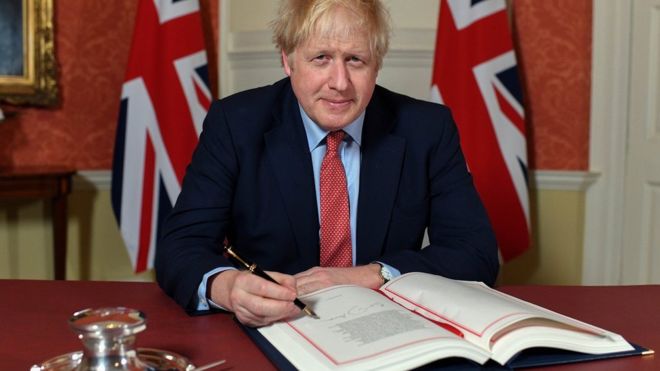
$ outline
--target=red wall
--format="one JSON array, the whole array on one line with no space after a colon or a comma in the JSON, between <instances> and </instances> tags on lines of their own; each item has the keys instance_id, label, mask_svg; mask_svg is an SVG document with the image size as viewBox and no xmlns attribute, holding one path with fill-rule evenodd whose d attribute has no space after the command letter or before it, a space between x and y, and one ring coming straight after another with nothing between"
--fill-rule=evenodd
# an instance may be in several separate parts
<instances>
[{"instance_id":1,"label":"red wall","mask_svg":"<svg viewBox=\"0 0 660 371\"><path fill-rule=\"evenodd\" d=\"M514 0L514 30L517 42L518 60L522 68L522 74L528 129L529 166L534 169L575 170L588 170L589 138L590 89L592 30L592 0L556 0L552 1L524 0Z\"/></svg>"},{"instance_id":2,"label":"red wall","mask_svg":"<svg viewBox=\"0 0 660 371\"><path fill-rule=\"evenodd\" d=\"M23 108L3 105L6 114L13 112L17 113L0 124L0 166L59 164L72 166L78 169L107 169L111 167L114 137L121 86L128 55L137 2L133 0L94 1L78 0L56 0L55 7L57 61L60 67L59 84L62 99L60 107L49 109ZM591 43L591 0L514 0L514 28L525 93L529 134L530 167L536 169L560 169L583 170L588 168L589 111ZM218 30L216 1L203 0L207 35L210 29ZM211 40L217 41L217 30ZM213 54L209 59L213 65Z\"/></svg>"},{"instance_id":3,"label":"red wall","mask_svg":"<svg viewBox=\"0 0 660 371\"><path fill-rule=\"evenodd\" d=\"M5 114L17 113L0 124L0 165L28 165L61 164L74 166L79 169L102 169L110 167L121 86L129 48L137 2L133 0L114 0L110 2L75 0L56 0L55 7L56 52L60 70L58 83L61 94L61 106L53 109L19 108L3 106Z\"/></svg>"},{"instance_id":4,"label":"red wall","mask_svg":"<svg viewBox=\"0 0 660 371\"><path fill-rule=\"evenodd\" d=\"M59 66L58 83L61 95L61 102L59 107L49 109L2 106L7 120L0 123L0 166L47 165L66 165L81 169L110 169L112 162L112 155L121 88L127 62L137 6L137 0L88 1L84 0L55 0L55 13L56 53ZM214 45L217 40L217 1L201 0L205 30L213 35L207 37L211 52L209 58L210 66L216 62ZM212 79L215 71L211 71Z\"/></svg>"}]
</instances>

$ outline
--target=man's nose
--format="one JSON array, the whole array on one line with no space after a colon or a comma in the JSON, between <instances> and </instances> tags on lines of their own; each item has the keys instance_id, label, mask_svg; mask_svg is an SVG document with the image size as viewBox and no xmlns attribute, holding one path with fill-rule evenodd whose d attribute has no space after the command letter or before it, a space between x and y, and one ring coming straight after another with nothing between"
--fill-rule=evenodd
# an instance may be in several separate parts
<instances>
[{"instance_id":1,"label":"man's nose","mask_svg":"<svg viewBox=\"0 0 660 371\"><path fill-rule=\"evenodd\" d=\"M350 76L349 76L346 64L342 61L337 61L332 64L329 79L329 87L336 90L341 91L346 90L349 84Z\"/></svg>"}]
</instances>

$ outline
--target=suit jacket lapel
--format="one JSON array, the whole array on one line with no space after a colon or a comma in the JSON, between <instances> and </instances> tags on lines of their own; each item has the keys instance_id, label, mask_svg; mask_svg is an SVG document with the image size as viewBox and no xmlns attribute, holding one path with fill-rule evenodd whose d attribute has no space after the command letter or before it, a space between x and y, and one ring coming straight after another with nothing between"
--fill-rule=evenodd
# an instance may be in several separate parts
<instances>
[{"instance_id":1,"label":"suit jacket lapel","mask_svg":"<svg viewBox=\"0 0 660 371\"><path fill-rule=\"evenodd\" d=\"M281 192L290 223L296 240L301 260L309 264L318 265L319 259L319 226L311 158L297 101L289 85L285 93L279 110L273 112L275 123L274 128L265 134L266 153L277 180L277 186Z\"/></svg>"},{"instance_id":2,"label":"suit jacket lapel","mask_svg":"<svg viewBox=\"0 0 660 371\"><path fill-rule=\"evenodd\" d=\"M357 228L357 264L365 264L372 261L381 254L397 192L406 142L403 138L389 134L396 118L388 111L385 103L380 101L377 87L373 97L367 109L363 130L361 151L362 150Z\"/></svg>"}]
</instances>

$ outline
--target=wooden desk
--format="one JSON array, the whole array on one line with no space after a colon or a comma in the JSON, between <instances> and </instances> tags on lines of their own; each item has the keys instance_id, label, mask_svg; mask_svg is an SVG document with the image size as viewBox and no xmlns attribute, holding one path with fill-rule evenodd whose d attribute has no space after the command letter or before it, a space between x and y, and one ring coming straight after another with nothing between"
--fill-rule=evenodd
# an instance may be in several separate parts
<instances>
[{"instance_id":1,"label":"wooden desk","mask_svg":"<svg viewBox=\"0 0 660 371\"><path fill-rule=\"evenodd\" d=\"M125 306L142 310L147 314L147 329L137 337L137 347L147 347L173 351L185 356L198 366L220 359L226 359L228 364L218 370L274 370L273 366L237 325L227 313L190 317L153 283L61 281L0 280L0 370L28 370L32 364L39 363L58 355L82 349L79 341L68 327L67 320L73 312L90 307ZM535 286L503 287L502 291L549 308L622 334L628 340L655 349L660 349L660 285L648 286L608 287L579 287ZM560 370L660 370L660 360L654 356L644 356L590 362L553 367Z\"/></svg>"},{"instance_id":2,"label":"wooden desk","mask_svg":"<svg viewBox=\"0 0 660 371\"><path fill-rule=\"evenodd\" d=\"M0 168L0 199L45 199L51 201L52 211L53 244L54 262L54 276L56 280L65 280L66 269L67 225L67 197L71 190L71 179L75 171L71 169L58 167L25 167L23 168Z\"/></svg>"}]
</instances>

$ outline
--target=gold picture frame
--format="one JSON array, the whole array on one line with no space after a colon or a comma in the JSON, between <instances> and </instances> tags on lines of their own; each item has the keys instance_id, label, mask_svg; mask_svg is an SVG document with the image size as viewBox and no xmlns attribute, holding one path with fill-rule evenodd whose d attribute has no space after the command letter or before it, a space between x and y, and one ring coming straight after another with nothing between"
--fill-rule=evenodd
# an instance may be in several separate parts
<instances>
[{"instance_id":1,"label":"gold picture frame","mask_svg":"<svg viewBox=\"0 0 660 371\"><path fill-rule=\"evenodd\" d=\"M0 60L4 61L0 66L0 100L15 104L28 104L44 106L54 106L59 103L57 81L57 67L55 53L53 11L53 0L1 0L5 16L0 15L0 47Z\"/></svg>"}]
</instances>

